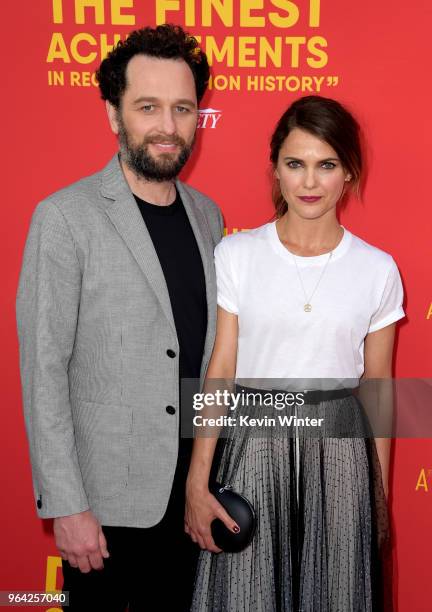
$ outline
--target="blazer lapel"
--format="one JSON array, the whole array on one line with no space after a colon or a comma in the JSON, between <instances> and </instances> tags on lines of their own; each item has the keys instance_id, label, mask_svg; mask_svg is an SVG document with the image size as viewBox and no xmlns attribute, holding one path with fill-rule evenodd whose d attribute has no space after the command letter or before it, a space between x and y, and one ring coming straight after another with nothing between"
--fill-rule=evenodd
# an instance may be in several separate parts
<instances>
[{"instance_id":1,"label":"blazer lapel","mask_svg":"<svg viewBox=\"0 0 432 612\"><path fill-rule=\"evenodd\" d=\"M102 172L101 194L109 200L106 209L106 213L133 255L142 271L148 280L161 305L162 309L175 333L176 330L168 290L160 263L151 238L138 207L123 174L117 154Z\"/></svg>"},{"instance_id":2,"label":"blazer lapel","mask_svg":"<svg viewBox=\"0 0 432 612\"><path fill-rule=\"evenodd\" d=\"M214 250L213 241L204 214L195 200L189 193L186 186L179 181L175 181L177 186L192 228L201 256L205 278L206 288L207 310L207 331L206 335L203 360L206 360L213 347L216 316L216 278L214 264Z\"/></svg>"},{"instance_id":3,"label":"blazer lapel","mask_svg":"<svg viewBox=\"0 0 432 612\"><path fill-rule=\"evenodd\" d=\"M212 239L207 226L205 218L199 207L195 202L181 181L176 181L176 185L179 192L190 223L196 240L201 257L207 286L215 280L209 272L209 264L213 262L213 252Z\"/></svg>"}]
</instances>

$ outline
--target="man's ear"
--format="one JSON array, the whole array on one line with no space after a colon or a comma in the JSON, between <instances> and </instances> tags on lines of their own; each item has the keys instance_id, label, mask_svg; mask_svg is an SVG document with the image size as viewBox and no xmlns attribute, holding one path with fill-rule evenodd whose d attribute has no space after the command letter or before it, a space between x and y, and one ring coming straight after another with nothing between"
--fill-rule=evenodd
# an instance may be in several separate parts
<instances>
[{"instance_id":1,"label":"man's ear","mask_svg":"<svg viewBox=\"0 0 432 612\"><path fill-rule=\"evenodd\" d=\"M105 105L106 103L106 109L110 125L111 128L114 134L118 135L119 129L117 118L117 114L118 112L116 108L107 100L106 99Z\"/></svg>"}]
</instances>

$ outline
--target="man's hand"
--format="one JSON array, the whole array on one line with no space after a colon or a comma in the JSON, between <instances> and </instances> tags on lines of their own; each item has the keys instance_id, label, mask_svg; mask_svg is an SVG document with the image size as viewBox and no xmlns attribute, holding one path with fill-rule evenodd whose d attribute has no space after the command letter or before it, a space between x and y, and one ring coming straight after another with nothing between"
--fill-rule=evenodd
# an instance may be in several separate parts
<instances>
[{"instance_id":1,"label":"man's hand","mask_svg":"<svg viewBox=\"0 0 432 612\"><path fill-rule=\"evenodd\" d=\"M54 532L56 544L62 558L68 561L72 567L77 567L84 573L88 573L92 569L103 569L103 558L109 558L106 540L101 527L99 523L90 510L84 512L62 517L58 517L54 519Z\"/></svg>"}]
</instances>

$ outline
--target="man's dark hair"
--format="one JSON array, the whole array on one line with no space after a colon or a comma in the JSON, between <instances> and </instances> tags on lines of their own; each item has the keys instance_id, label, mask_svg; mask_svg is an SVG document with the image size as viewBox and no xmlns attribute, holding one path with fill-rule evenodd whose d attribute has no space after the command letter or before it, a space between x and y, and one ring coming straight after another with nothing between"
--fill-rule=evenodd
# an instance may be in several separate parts
<instances>
[{"instance_id":1,"label":"man's dark hair","mask_svg":"<svg viewBox=\"0 0 432 612\"><path fill-rule=\"evenodd\" d=\"M125 40L119 42L103 61L96 73L102 99L107 100L116 108L120 108L121 98L127 86L126 77L126 71L128 63L134 56L140 54L151 57L163 59L183 59L191 69L194 78L198 103L200 102L206 90L210 76L207 58L195 38L191 36L178 25L164 24L154 28L148 27L133 31Z\"/></svg>"}]
</instances>

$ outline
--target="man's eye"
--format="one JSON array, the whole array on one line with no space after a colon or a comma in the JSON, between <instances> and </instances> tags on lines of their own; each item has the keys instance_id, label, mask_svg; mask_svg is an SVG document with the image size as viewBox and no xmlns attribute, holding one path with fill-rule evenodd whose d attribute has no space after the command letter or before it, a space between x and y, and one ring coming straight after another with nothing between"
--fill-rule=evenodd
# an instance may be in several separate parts
<instances>
[{"instance_id":1,"label":"man's eye","mask_svg":"<svg viewBox=\"0 0 432 612\"><path fill-rule=\"evenodd\" d=\"M287 163L287 165L288 167L294 169L299 168L301 165L301 163L297 161L293 160L292 160Z\"/></svg>"},{"instance_id":2,"label":"man's eye","mask_svg":"<svg viewBox=\"0 0 432 612\"><path fill-rule=\"evenodd\" d=\"M189 108L182 106L177 106L176 108L177 112L182 113L186 113L190 112L189 109Z\"/></svg>"},{"instance_id":3,"label":"man's eye","mask_svg":"<svg viewBox=\"0 0 432 612\"><path fill-rule=\"evenodd\" d=\"M154 105L152 104L146 104L139 108L145 112L149 112L153 110L154 109Z\"/></svg>"}]
</instances>

